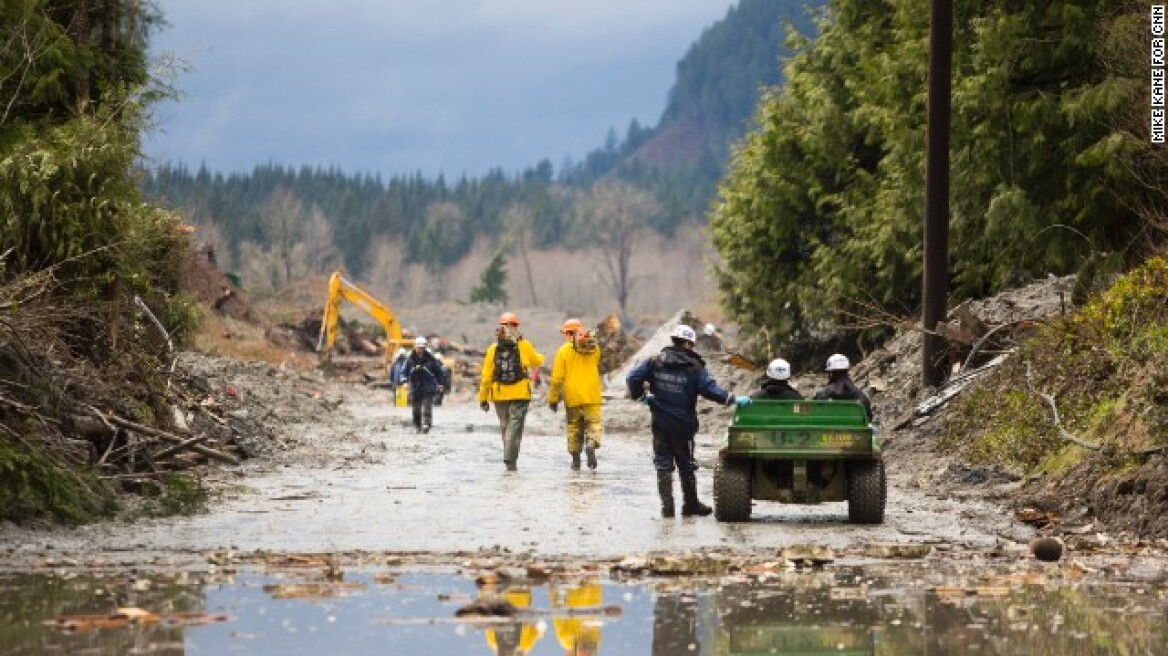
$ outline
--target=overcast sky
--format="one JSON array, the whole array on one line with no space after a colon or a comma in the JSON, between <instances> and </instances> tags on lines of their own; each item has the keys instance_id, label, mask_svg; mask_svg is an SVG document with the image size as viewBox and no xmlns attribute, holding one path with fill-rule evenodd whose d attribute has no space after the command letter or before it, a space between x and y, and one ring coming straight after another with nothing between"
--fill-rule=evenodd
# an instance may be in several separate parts
<instances>
[{"instance_id":1,"label":"overcast sky","mask_svg":"<svg viewBox=\"0 0 1168 656\"><path fill-rule=\"evenodd\" d=\"M336 166L349 173L381 173L383 178L420 172L429 177L477 176L498 165L511 174L547 158L558 169L566 156L577 160L602 144L610 127L622 137L631 119L654 126L664 108L677 62L705 28L723 17L733 2L722 0L156 0L171 25L153 36L154 53L170 53L193 68L176 79L184 99L157 107L158 130L147 138L146 151L154 163L178 162L224 172L247 172L260 163Z\"/></svg>"}]
</instances>

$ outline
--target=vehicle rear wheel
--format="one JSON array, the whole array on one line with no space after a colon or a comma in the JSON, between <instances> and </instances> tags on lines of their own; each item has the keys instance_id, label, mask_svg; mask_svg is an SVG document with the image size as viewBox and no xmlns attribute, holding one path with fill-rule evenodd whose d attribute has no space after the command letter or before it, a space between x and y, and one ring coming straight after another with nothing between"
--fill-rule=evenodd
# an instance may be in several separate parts
<instances>
[{"instance_id":1,"label":"vehicle rear wheel","mask_svg":"<svg viewBox=\"0 0 1168 656\"><path fill-rule=\"evenodd\" d=\"M850 522L860 524L879 524L883 522L886 497L886 479L883 461L854 461L849 463L847 484L848 512Z\"/></svg>"},{"instance_id":2,"label":"vehicle rear wheel","mask_svg":"<svg viewBox=\"0 0 1168 656\"><path fill-rule=\"evenodd\" d=\"M751 512L751 471L749 462L738 460L719 460L715 466L713 486L715 518L720 521L731 522L742 522L749 521Z\"/></svg>"}]
</instances>

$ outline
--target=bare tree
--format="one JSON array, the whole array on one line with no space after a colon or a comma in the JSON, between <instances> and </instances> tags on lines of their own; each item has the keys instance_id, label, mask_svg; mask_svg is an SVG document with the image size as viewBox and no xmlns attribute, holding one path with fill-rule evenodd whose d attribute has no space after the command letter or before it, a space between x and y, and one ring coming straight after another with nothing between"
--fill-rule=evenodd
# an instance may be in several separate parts
<instances>
[{"instance_id":1,"label":"bare tree","mask_svg":"<svg viewBox=\"0 0 1168 656\"><path fill-rule=\"evenodd\" d=\"M260 210L264 234L271 250L282 262L284 275L283 284L287 284L292 280L293 250L300 240L303 233L306 213L303 204L293 192L283 187L278 187Z\"/></svg>"},{"instance_id":2,"label":"bare tree","mask_svg":"<svg viewBox=\"0 0 1168 656\"><path fill-rule=\"evenodd\" d=\"M304 248L304 265L306 269L306 274L311 275L323 273L339 268L341 261L341 256L333 240L334 232L331 221L318 206L313 205L306 218L302 233Z\"/></svg>"},{"instance_id":3,"label":"bare tree","mask_svg":"<svg viewBox=\"0 0 1168 656\"><path fill-rule=\"evenodd\" d=\"M280 267L271 250L265 249L255 242L249 241L242 241L239 247L240 272L243 278L244 284L248 289L268 291L277 287L280 274Z\"/></svg>"},{"instance_id":4,"label":"bare tree","mask_svg":"<svg viewBox=\"0 0 1168 656\"><path fill-rule=\"evenodd\" d=\"M603 266L601 273L615 296L622 314L627 314L627 302L634 283L632 264L636 243L643 233L645 222L660 211L660 206L650 193L623 182L601 182L593 186L588 195L581 199L578 210L593 243L599 251Z\"/></svg>"},{"instance_id":5,"label":"bare tree","mask_svg":"<svg viewBox=\"0 0 1168 656\"><path fill-rule=\"evenodd\" d=\"M508 244L516 249L523 265L529 289L532 307L538 307L538 302L530 260L530 254L533 238L533 214L527 206L516 203L506 208L503 215L503 224Z\"/></svg>"}]
</instances>

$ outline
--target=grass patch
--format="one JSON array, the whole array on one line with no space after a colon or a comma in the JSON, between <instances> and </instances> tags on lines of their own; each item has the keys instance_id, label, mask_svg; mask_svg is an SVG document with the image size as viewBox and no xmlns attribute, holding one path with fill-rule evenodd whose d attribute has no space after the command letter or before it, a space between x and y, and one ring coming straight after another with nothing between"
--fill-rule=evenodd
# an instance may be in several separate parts
<instances>
[{"instance_id":1,"label":"grass patch","mask_svg":"<svg viewBox=\"0 0 1168 656\"><path fill-rule=\"evenodd\" d=\"M1060 438L1049 407L1035 392L1052 395L1058 405L1062 427L1082 440L1102 446L1100 452L1108 455L1112 473L1123 469L1132 463L1131 452L1168 444L1168 373L1168 260L1155 258L1119 279L1114 286L1095 297L1074 314L1048 322L1009 361L993 372L987 380L955 401L943 444L960 452L969 462L995 465L1021 475L1040 474L1058 476L1066 473L1091 452Z\"/></svg>"},{"instance_id":2,"label":"grass patch","mask_svg":"<svg viewBox=\"0 0 1168 656\"><path fill-rule=\"evenodd\" d=\"M16 444L7 439L2 439L0 446L0 519L16 522L45 517L68 524L79 524L109 516L116 508L113 495L92 473L64 465L40 449Z\"/></svg>"},{"instance_id":3,"label":"grass patch","mask_svg":"<svg viewBox=\"0 0 1168 656\"><path fill-rule=\"evenodd\" d=\"M199 477L186 474L168 473L161 476L161 491L157 501L159 512L166 515L189 514L200 512L205 509L208 495Z\"/></svg>"}]
</instances>

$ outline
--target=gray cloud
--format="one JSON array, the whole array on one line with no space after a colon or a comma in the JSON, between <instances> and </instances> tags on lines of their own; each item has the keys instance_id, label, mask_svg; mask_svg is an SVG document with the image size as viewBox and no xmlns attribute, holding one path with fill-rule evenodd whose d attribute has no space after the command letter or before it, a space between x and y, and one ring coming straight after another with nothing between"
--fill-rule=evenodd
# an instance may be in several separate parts
<instances>
[{"instance_id":1,"label":"gray cloud","mask_svg":"<svg viewBox=\"0 0 1168 656\"><path fill-rule=\"evenodd\" d=\"M154 51L172 53L194 68L177 81L186 99L158 109L160 131L147 138L146 151L155 161L172 160L224 171L246 171L267 160L289 165L335 165L346 171L380 173L385 177L419 171L428 176L480 175L495 165L513 172L548 157L557 166L566 155L577 159L601 144L609 127L622 132L632 118L653 125L661 113L677 62L706 27L726 14L730 0L589 0L585 3L542 0L351 0L344 2L267 0L157 0L172 27L154 36Z\"/></svg>"}]
</instances>

